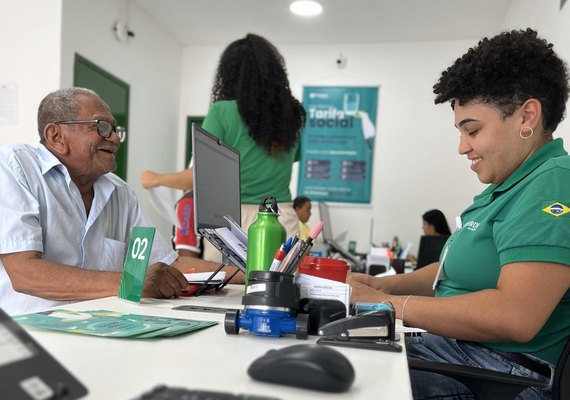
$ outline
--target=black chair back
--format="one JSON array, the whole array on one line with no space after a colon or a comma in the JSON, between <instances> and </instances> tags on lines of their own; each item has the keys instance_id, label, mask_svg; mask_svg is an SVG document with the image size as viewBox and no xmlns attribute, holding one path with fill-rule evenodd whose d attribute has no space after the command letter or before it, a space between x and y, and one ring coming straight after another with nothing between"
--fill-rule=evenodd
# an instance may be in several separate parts
<instances>
[{"instance_id":1,"label":"black chair back","mask_svg":"<svg viewBox=\"0 0 570 400\"><path fill-rule=\"evenodd\" d=\"M570 399L570 338L569 338L557 364L553 381L553 389L552 387L553 400L561 400Z\"/></svg>"}]
</instances>

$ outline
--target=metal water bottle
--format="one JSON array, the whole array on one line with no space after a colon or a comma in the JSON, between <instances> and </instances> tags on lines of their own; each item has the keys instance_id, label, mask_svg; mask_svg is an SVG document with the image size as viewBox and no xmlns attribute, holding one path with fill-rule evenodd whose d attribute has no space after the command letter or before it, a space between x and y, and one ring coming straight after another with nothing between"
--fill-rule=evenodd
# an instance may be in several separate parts
<instances>
[{"instance_id":1,"label":"metal water bottle","mask_svg":"<svg viewBox=\"0 0 570 400\"><path fill-rule=\"evenodd\" d=\"M286 231L282 224L278 221L278 208L276 198L271 196L269 197L264 197L260 205L257 220L248 228L248 238L246 268L245 286L247 289L249 272L259 270L269 270L276 252L286 239ZM266 204L270 200L270 205Z\"/></svg>"}]
</instances>

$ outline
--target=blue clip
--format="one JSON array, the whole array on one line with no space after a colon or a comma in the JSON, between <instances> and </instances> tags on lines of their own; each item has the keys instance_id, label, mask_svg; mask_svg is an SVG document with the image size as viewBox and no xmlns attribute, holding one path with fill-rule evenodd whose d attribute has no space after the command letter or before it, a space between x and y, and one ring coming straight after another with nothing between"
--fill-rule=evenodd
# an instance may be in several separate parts
<instances>
[{"instance_id":1,"label":"blue clip","mask_svg":"<svg viewBox=\"0 0 570 400\"><path fill-rule=\"evenodd\" d=\"M385 303L373 303L361 302L357 302L355 305L355 314L358 314L363 312L383 310L392 311L393 313L394 309L391 304Z\"/></svg>"}]
</instances>

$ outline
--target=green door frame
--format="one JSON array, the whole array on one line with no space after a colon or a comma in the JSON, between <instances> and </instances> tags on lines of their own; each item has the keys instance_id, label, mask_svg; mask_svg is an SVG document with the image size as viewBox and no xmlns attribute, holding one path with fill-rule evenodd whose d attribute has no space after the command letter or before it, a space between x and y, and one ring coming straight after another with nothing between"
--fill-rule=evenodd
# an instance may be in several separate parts
<instances>
[{"instance_id":1,"label":"green door frame","mask_svg":"<svg viewBox=\"0 0 570 400\"><path fill-rule=\"evenodd\" d=\"M192 123L196 123L199 126L201 126L206 116L187 116L186 123L186 142L185 163L185 167L187 167L192 157Z\"/></svg>"},{"instance_id":2,"label":"green door frame","mask_svg":"<svg viewBox=\"0 0 570 400\"><path fill-rule=\"evenodd\" d=\"M122 143L116 156L117 168L114 173L126 181L127 173L128 145L129 135L129 129L128 125L129 117L129 85L80 55L76 53L74 61L74 86L87 88L96 92L109 106L113 115L117 121L117 125L127 128L127 135L125 141Z\"/></svg>"}]
</instances>

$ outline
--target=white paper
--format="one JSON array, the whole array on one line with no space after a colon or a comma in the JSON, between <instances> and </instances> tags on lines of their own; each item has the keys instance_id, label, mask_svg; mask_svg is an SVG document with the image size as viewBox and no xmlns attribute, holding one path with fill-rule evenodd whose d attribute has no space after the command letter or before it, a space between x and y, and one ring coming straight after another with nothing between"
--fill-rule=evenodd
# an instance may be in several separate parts
<instances>
[{"instance_id":1,"label":"white paper","mask_svg":"<svg viewBox=\"0 0 570 400\"><path fill-rule=\"evenodd\" d=\"M318 299L337 300L343 303L346 308L346 316L349 317L350 303L351 289L350 285L340 282L326 279L305 274L298 274L295 278L295 283L300 287L300 299L309 298Z\"/></svg>"},{"instance_id":2,"label":"white paper","mask_svg":"<svg viewBox=\"0 0 570 400\"><path fill-rule=\"evenodd\" d=\"M213 274L210 272L205 272L203 273L190 273L184 274L184 275L189 283L202 283L206 281ZM225 278L226 273L225 271L221 271L215 274L215 275L210 282L215 281L223 282Z\"/></svg>"},{"instance_id":3,"label":"white paper","mask_svg":"<svg viewBox=\"0 0 570 400\"><path fill-rule=\"evenodd\" d=\"M17 125L17 87L16 83L4 83L0 85L0 125Z\"/></svg>"},{"instance_id":4,"label":"white paper","mask_svg":"<svg viewBox=\"0 0 570 400\"><path fill-rule=\"evenodd\" d=\"M404 248L399 256L399 258L406 260L407 258L410 253L411 249L413 245L411 242L408 242Z\"/></svg>"},{"instance_id":5,"label":"white paper","mask_svg":"<svg viewBox=\"0 0 570 400\"><path fill-rule=\"evenodd\" d=\"M230 230L238 240L247 246L247 235L230 215L225 215L224 218L230 225Z\"/></svg>"},{"instance_id":6,"label":"white paper","mask_svg":"<svg viewBox=\"0 0 570 400\"><path fill-rule=\"evenodd\" d=\"M174 196L172 190L164 186L160 186L156 187L147 189L148 191L150 202L155 209L160 215L174 226L179 227L180 225L176 214L175 207L176 201Z\"/></svg>"},{"instance_id":7,"label":"white paper","mask_svg":"<svg viewBox=\"0 0 570 400\"><path fill-rule=\"evenodd\" d=\"M426 330L419 328L404 326L402 321L401 319L397 319L395 329L396 333L423 333L427 332Z\"/></svg>"},{"instance_id":8,"label":"white paper","mask_svg":"<svg viewBox=\"0 0 570 400\"><path fill-rule=\"evenodd\" d=\"M240 241L229 229L225 227L221 227L214 230L216 234L224 243L227 246L243 261L245 262L247 258L247 245Z\"/></svg>"}]
</instances>

